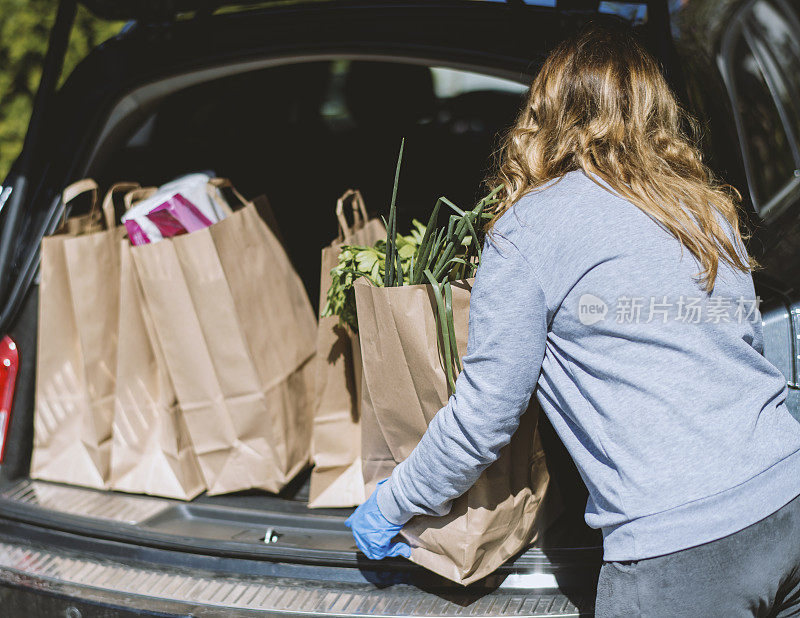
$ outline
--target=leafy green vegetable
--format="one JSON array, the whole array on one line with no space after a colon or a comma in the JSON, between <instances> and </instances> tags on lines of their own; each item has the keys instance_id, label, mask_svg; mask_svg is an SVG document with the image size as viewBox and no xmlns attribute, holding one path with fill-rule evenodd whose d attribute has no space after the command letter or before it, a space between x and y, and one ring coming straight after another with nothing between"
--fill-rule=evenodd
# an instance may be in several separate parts
<instances>
[{"instance_id":1,"label":"leafy green vegetable","mask_svg":"<svg viewBox=\"0 0 800 618\"><path fill-rule=\"evenodd\" d=\"M366 277L375 285L381 287L384 283L386 264L386 240L380 240L371 247L343 245L340 252L337 265L330 271L331 283L326 299L326 303L321 312L321 317L338 315L341 323L351 328L354 332L358 332L353 285L358 277ZM398 237L396 241L397 253L401 265L402 285L408 285L410 267L418 248L421 232L424 227L415 219L412 223L417 233Z\"/></svg>"},{"instance_id":2,"label":"leafy green vegetable","mask_svg":"<svg viewBox=\"0 0 800 618\"><path fill-rule=\"evenodd\" d=\"M337 315L342 322L358 333L358 328L353 284L360 277L366 277L376 286L390 287L428 283L433 287L441 339L439 349L451 394L455 387L455 380L461 368L456 341L452 308L452 291L450 282L474 276L481 257L481 246L478 234L487 218L491 218L490 207L498 202L499 187L493 190L470 210L462 210L445 197L439 197L426 226L414 219L410 234L403 236L396 233L396 199L404 145L404 140L401 145L396 168L388 221L384 219L387 232L386 240L379 240L373 247L343 246L336 266L331 271L332 282L321 317ZM451 211L444 224L439 224L439 214L443 205Z\"/></svg>"}]
</instances>

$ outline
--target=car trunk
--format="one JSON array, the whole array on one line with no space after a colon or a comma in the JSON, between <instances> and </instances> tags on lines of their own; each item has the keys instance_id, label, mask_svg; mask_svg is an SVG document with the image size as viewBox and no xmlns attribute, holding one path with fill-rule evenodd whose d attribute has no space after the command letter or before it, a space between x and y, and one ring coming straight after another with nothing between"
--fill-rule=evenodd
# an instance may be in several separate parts
<instances>
[{"instance_id":1,"label":"car trunk","mask_svg":"<svg viewBox=\"0 0 800 618\"><path fill-rule=\"evenodd\" d=\"M333 210L337 196L350 187L361 188L371 213L386 213L399 139L406 138L405 161L400 183L398 227L406 230L412 218L423 218L440 194L468 205L479 193L498 134L512 122L535 64L553 43L594 14L501 6L483 2L472 14L457 2L416 9L401 4L372 7L330 5L301 10L296 7L194 19L165 26L142 24L94 53L76 70L58 96L58 109L47 123L49 156L30 162L40 184L30 195L27 221L17 236L33 252L38 235L54 227L58 191L68 182L88 175L104 186L127 179L153 186L190 171L208 170L232 180L246 196L268 195L287 251L316 306L320 282L319 251L338 233ZM7 331L19 345L22 359L5 457L0 474L0 517L94 538L212 556L272 561L282 564L356 568L364 577L379 568L390 580L450 588L447 583L402 560L366 566L343 523L350 509L307 509L309 470L304 471L277 496L254 490L216 497L203 495L190 502L85 489L28 479L35 368L37 288L34 281L26 293L5 299L18 305ZM551 468L565 497L565 512L533 546L478 586L493 589L502 584L586 589L596 576L600 538L582 522L586 493L578 474L549 425L542 420ZM505 36L502 45L480 40L481 33L493 28ZM25 248L19 250L10 279L23 277ZM661 30L652 25L641 27L657 49ZM372 79L354 79L353 66L365 67ZM546 579L518 579L533 574Z\"/></svg>"}]
</instances>

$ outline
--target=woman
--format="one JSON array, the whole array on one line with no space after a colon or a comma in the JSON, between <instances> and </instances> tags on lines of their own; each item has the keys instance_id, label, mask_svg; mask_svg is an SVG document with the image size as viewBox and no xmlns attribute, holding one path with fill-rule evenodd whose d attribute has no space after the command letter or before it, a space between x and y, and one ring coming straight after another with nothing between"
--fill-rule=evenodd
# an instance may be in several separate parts
<instances>
[{"instance_id":1,"label":"woman","mask_svg":"<svg viewBox=\"0 0 800 618\"><path fill-rule=\"evenodd\" d=\"M576 463L590 492L584 519L603 532L604 560L598 585L597 616L713 616L788 615L800 610L800 426L785 407L786 380L762 355L762 331L748 258L738 229L737 194L714 181L695 146L681 133L682 114L654 59L626 32L593 26L560 45L545 62L502 151L496 183L504 187L504 199L492 221L472 293L468 348L454 394L433 420L418 447L348 520L360 548L371 558L409 554L408 546L392 538L414 514L446 514L451 500L467 490L512 436L533 392Z\"/></svg>"}]
</instances>

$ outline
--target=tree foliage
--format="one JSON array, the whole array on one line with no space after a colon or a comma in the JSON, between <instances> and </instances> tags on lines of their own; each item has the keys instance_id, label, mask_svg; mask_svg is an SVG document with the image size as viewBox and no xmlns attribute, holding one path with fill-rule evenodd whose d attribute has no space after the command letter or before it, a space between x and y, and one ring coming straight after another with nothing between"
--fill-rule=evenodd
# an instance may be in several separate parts
<instances>
[{"instance_id":1,"label":"tree foliage","mask_svg":"<svg viewBox=\"0 0 800 618\"><path fill-rule=\"evenodd\" d=\"M33 99L40 79L41 69L57 7L57 0L0 0L0 183L6 175L12 162L19 154L30 116ZM80 5L70 37L62 78L62 82L80 60L94 47L120 30L122 23L105 21L97 18Z\"/></svg>"}]
</instances>

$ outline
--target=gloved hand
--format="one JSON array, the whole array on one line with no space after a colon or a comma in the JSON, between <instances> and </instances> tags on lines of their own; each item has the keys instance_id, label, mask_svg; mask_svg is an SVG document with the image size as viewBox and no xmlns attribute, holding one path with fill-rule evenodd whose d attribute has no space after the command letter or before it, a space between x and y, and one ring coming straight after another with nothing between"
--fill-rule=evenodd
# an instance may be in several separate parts
<instances>
[{"instance_id":1,"label":"gloved hand","mask_svg":"<svg viewBox=\"0 0 800 618\"><path fill-rule=\"evenodd\" d=\"M397 556L410 557L411 549L409 545L403 542L393 542L392 540L401 529L402 525L393 524L384 517L379 508L377 501L377 487L367 500L355 510L351 516L345 521L345 525L352 530L358 548L369 558L375 560ZM386 480L379 482L378 487L387 481Z\"/></svg>"}]
</instances>

